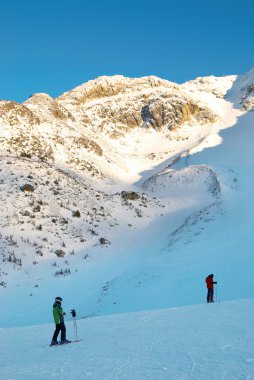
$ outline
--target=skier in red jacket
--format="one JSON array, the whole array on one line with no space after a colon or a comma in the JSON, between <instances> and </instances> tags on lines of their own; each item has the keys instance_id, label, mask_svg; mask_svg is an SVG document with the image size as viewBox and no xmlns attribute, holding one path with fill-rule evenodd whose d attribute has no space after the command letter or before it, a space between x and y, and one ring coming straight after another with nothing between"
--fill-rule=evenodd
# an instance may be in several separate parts
<instances>
[{"instance_id":1,"label":"skier in red jacket","mask_svg":"<svg viewBox=\"0 0 254 380\"><path fill-rule=\"evenodd\" d=\"M207 292L207 303L214 302L213 298L214 292L214 284L217 284L217 282L213 281L213 279L214 275L212 274L211 274L207 276L206 281L208 291Z\"/></svg>"}]
</instances>

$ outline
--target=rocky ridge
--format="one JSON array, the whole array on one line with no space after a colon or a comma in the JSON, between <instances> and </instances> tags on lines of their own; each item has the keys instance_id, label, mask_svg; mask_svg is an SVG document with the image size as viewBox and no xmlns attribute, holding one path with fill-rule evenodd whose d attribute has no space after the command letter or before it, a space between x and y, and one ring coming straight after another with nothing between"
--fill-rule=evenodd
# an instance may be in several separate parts
<instances>
[{"instance_id":1,"label":"rocky ridge","mask_svg":"<svg viewBox=\"0 0 254 380\"><path fill-rule=\"evenodd\" d=\"M152 130L162 133L169 139L179 138L179 134L173 134L187 123L191 125L207 125L213 123L217 120L217 115L199 101L185 93L179 85L154 77L146 77L138 79L125 78L121 76L101 77L64 94L55 100L46 94L35 94L22 104L9 101L0 101L0 125L1 131L0 138L1 150L19 157L32 157L47 161L64 164L66 167L83 172L86 176L99 178L108 177L113 167L118 165L121 160L117 151L121 150L123 141L129 133L142 129L148 133ZM108 162L110 170L105 172L105 161ZM110 149L114 149L114 155L108 153ZM133 159L133 152L130 153L128 158Z\"/></svg>"}]
</instances>

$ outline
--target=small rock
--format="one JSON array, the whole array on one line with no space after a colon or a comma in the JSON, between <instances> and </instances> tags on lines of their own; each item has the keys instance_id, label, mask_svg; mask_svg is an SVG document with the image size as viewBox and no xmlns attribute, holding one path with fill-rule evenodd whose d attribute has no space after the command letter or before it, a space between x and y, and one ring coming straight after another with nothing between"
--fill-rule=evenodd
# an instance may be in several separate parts
<instances>
[{"instance_id":1,"label":"small rock","mask_svg":"<svg viewBox=\"0 0 254 380\"><path fill-rule=\"evenodd\" d=\"M66 252L60 249L58 250L57 250L53 253L55 253L57 257L64 257L66 253L64 253Z\"/></svg>"},{"instance_id":2,"label":"small rock","mask_svg":"<svg viewBox=\"0 0 254 380\"><path fill-rule=\"evenodd\" d=\"M30 184L25 184L21 186L20 185L20 190L24 192L34 192L34 187Z\"/></svg>"},{"instance_id":3,"label":"small rock","mask_svg":"<svg viewBox=\"0 0 254 380\"><path fill-rule=\"evenodd\" d=\"M121 193L121 197L125 200L136 200L140 198L140 195L137 193L133 191L122 191Z\"/></svg>"},{"instance_id":4,"label":"small rock","mask_svg":"<svg viewBox=\"0 0 254 380\"><path fill-rule=\"evenodd\" d=\"M79 219L81 215L79 210L75 210L77 211L73 211L72 214L73 217L78 217Z\"/></svg>"},{"instance_id":5,"label":"small rock","mask_svg":"<svg viewBox=\"0 0 254 380\"><path fill-rule=\"evenodd\" d=\"M100 244L103 245L110 245L111 244L110 241L109 241L106 239L102 237L99 239Z\"/></svg>"}]
</instances>

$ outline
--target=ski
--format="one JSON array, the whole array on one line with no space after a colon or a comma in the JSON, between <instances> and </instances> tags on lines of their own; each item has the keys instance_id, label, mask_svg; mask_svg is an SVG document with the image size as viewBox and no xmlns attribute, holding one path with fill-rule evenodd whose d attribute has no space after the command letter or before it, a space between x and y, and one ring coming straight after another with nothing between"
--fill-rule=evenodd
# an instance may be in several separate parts
<instances>
[{"instance_id":1,"label":"ski","mask_svg":"<svg viewBox=\"0 0 254 380\"><path fill-rule=\"evenodd\" d=\"M63 346L68 344L81 342L83 340L72 340L74 341L70 341L65 343L61 343L61 342L57 344L52 344L54 345L50 344L49 347L54 347Z\"/></svg>"}]
</instances>

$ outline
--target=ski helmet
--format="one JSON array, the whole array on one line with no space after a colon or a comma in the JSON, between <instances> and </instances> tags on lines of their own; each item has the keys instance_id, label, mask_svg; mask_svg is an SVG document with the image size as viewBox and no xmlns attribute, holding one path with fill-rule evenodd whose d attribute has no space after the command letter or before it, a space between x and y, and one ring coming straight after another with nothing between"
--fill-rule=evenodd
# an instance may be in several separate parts
<instances>
[{"instance_id":1,"label":"ski helmet","mask_svg":"<svg viewBox=\"0 0 254 380\"><path fill-rule=\"evenodd\" d=\"M55 302L60 303L62 302L62 298L60 297L56 297L55 300Z\"/></svg>"}]
</instances>

